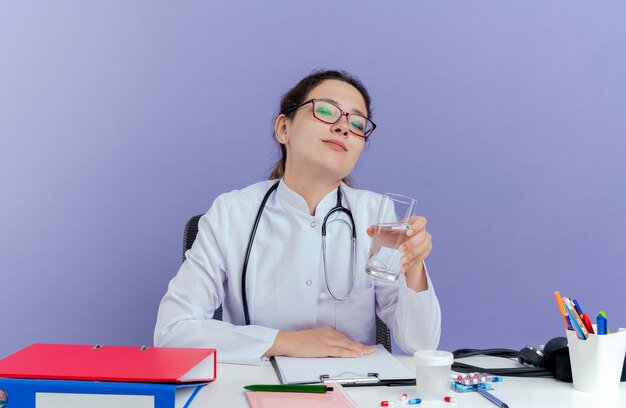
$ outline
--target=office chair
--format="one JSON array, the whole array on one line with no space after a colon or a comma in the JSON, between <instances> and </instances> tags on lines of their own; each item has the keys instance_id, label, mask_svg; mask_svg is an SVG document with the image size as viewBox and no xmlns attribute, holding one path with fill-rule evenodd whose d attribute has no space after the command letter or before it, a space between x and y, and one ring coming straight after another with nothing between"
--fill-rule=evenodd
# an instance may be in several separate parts
<instances>
[{"instance_id":1,"label":"office chair","mask_svg":"<svg viewBox=\"0 0 626 408\"><path fill-rule=\"evenodd\" d=\"M191 248L198 232L198 223L202 215L197 215L190 218L187 222L184 229L183 246L183 261L186 259L185 252ZM375 326L376 330L376 344L382 344L391 354L391 343L389 330L385 323L376 315L376 322ZM223 311L221 304L220 307L215 310L213 318L222 321Z\"/></svg>"}]
</instances>

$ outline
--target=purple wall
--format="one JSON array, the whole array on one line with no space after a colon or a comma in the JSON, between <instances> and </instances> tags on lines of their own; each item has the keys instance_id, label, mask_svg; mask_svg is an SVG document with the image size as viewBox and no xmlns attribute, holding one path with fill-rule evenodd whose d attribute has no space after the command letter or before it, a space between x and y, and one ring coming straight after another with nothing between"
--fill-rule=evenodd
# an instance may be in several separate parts
<instances>
[{"instance_id":1,"label":"purple wall","mask_svg":"<svg viewBox=\"0 0 626 408\"><path fill-rule=\"evenodd\" d=\"M443 308L442 349L495 346L517 348L564 334L552 294L555 289L576 297L593 314L603 307L614 327L626 325L624 306L626 203L626 7L619 0L599 3L474 1L454 4L438 1L346 1L326 2L247 1L119 2L0 2L0 314L0 358L33 342L151 344L157 306L180 262L183 224L189 216L206 211L215 195L263 179L276 158L270 131L280 95L313 68L343 68L359 76L371 90L378 129L355 172L358 187L407 194L418 198L420 212L428 217L435 245L428 264Z\"/></svg>"}]
</instances>

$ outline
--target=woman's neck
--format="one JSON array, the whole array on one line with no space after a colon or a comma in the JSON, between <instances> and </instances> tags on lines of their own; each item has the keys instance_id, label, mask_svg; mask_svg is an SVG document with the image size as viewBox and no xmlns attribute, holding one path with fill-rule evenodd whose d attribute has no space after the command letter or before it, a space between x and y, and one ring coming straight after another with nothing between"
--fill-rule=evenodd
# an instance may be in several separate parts
<instances>
[{"instance_id":1,"label":"woman's neck","mask_svg":"<svg viewBox=\"0 0 626 408\"><path fill-rule=\"evenodd\" d=\"M309 209L310 215L315 215L317 205L329 192L337 188L340 184L340 180L333 181L325 180L321 180L318 178L312 178L295 177L285 174L283 180L288 187L303 197Z\"/></svg>"}]
</instances>

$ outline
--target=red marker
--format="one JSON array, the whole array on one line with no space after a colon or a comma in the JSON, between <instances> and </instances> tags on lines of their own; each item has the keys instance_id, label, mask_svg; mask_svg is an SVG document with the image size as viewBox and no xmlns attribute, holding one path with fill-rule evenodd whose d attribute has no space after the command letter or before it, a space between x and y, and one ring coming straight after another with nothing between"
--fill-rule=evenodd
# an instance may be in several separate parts
<instances>
[{"instance_id":1,"label":"red marker","mask_svg":"<svg viewBox=\"0 0 626 408\"><path fill-rule=\"evenodd\" d=\"M593 328L592 324L588 316L584 313L581 316L583 323L585 327L588 331L591 334L595 334Z\"/></svg>"}]
</instances>

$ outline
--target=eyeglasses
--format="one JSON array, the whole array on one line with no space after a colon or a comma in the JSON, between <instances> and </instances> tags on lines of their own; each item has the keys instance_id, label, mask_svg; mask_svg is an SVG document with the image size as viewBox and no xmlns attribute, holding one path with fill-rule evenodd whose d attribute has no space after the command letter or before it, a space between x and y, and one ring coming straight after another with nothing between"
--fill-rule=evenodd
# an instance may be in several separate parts
<instances>
[{"instance_id":1,"label":"eyeglasses","mask_svg":"<svg viewBox=\"0 0 626 408\"><path fill-rule=\"evenodd\" d=\"M312 112L314 117L322 122L329 124L336 124L343 116L347 117L350 132L366 140L376 128L376 124L366 117L361 115L345 112L333 103L324 100L316 99L310 99L296 106L286 110L283 114L288 114L310 103L314 104Z\"/></svg>"}]
</instances>

